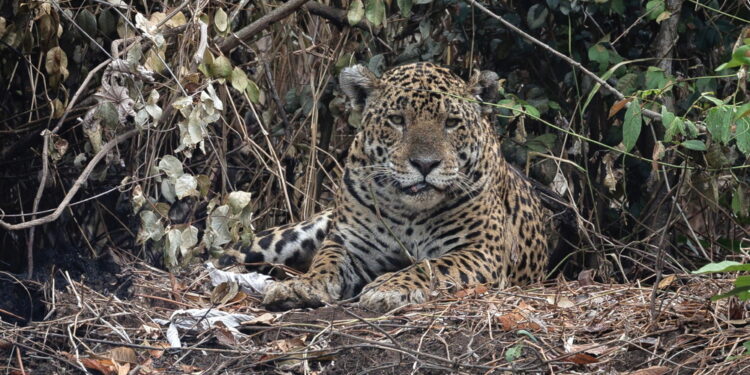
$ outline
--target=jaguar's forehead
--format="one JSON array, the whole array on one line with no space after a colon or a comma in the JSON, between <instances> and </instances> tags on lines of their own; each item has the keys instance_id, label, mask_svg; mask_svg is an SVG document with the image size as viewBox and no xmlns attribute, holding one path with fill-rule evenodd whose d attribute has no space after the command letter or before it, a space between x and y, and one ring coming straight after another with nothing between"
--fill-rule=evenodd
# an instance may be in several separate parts
<instances>
[{"instance_id":1,"label":"jaguar's forehead","mask_svg":"<svg viewBox=\"0 0 750 375\"><path fill-rule=\"evenodd\" d=\"M381 79L385 89L412 89L415 91L421 91L425 90L460 95L465 91L466 83L447 69L430 63L422 62L396 67L386 72Z\"/></svg>"}]
</instances>

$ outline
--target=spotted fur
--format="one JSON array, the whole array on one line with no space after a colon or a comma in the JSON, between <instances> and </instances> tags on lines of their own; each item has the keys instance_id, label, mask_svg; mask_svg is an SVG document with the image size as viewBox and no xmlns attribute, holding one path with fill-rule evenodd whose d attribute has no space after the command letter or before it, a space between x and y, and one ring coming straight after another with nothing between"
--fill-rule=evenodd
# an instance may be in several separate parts
<instances>
[{"instance_id":1,"label":"spotted fur","mask_svg":"<svg viewBox=\"0 0 750 375\"><path fill-rule=\"evenodd\" d=\"M360 305L382 312L405 304L425 302L435 289L455 289L477 284L507 285L534 282L543 279L548 259L546 232L549 215L530 183L503 160L495 131L474 99L482 90L482 84L492 86L498 76L476 78L467 83L444 68L428 63L418 63L398 67L386 72L380 80L362 66L349 67L341 73L340 84L355 108L363 111L362 129L352 143L335 207L307 221L260 234L251 247L242 250L245 261L283 263L308 270L300 277L276 283L268 289L263 303L272 310L319 306L323 303L352 297L361 292Z\"/></svg>"}]
</instances>

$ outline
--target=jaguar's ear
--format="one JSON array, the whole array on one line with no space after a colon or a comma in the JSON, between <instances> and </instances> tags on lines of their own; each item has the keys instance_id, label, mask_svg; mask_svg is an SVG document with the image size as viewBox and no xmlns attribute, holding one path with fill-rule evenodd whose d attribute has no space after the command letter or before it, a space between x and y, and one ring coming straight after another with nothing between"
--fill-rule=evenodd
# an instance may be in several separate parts
<instances>
[{"instance_id":1,"label":"jaguar's ear","mask_svg":"<svg viewBox=\"0 0 750 375\"><path fill-rule=\"evenodd\" d=\"M470 87L472 91L471 94L479 97L479 99L485 102L493 103L497 101L498 95L498 84L499 76L494 72L486 70L480 72L476 70L469 82Z\"/></svg>"},{"instance_id":2,"label":"jaguar's ear","mask_svg":"<svg viewBox=\"0 0 750 375\"><path fill-rule=\"evenodd\" d=\"M351 101L352 107L358 110L362 110L369 96L376 88L378 84L378 78L364 66L359 64L350 67L344 68L340 75L340 84L342 89Z\"/></svg>"}]
</instances>

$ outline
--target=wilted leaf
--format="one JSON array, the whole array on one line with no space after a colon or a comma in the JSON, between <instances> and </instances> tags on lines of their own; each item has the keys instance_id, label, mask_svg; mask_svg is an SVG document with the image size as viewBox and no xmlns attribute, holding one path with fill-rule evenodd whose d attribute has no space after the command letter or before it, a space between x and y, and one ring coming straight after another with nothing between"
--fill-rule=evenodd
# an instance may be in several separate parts
<instances>
[{"instance_id":1,"label":"wilted leaf","mask_svg":"<svg viewBox=\"0 0 750 375\"><path fill-rule=\"evenodd\" d=\"M225 304L234 298L239 291L239 287L238 283L229 281L231 282L224 282L216 286L212 291L210 298L211 303L217 305L221 304Z\"/></svg>"},{"instance_id":2,"label":"wilted leaf","mask_svg":"<svg viewBox=\"0 0 750 375\"><path fill-rule=\"evenodd\" d=\"M672 13L668 11L662 11L664 12L660 13L656 20L657 23L660 23L665 20L671 17Z\"/></svg>"},{"instance_id":3,"label":"wilted leaf","mask_svg":"<svg viewBox=\"0 0 750 375\"><path fill-rule=\"evenodd\" d=\"M137 364L138 360L136 353L132 348L126 347L117 347L110 350L106 357L114 361L122 363L126 363Z\"/></svg>"},{"instance_id":4,"label":"wilted leaf","mask_svg":"<svg viewBox=\"0 0 750 375\"><path fill-rule=\"evenodd\" d=\"M67 55L61 48L56 46L50 49L47 53L46 58L46 62L45 66L46 70L50 75L54 75L59 74L62 76L62 81L66 79L69 73L67 69L68 63Z\"/></svg>"},{"instance_id":5,"label":"wilted leaf","mask_svg":"<svg viewBox=\"0 0 750 375\"><path fill-rule=\"evenodd\" d=\"M672 370L668 367L664 366L655 366L647 368L638 370L629 373L626 375L663 375L671 371Z\"/></svg>"},{"instance_id":6,"label":"wilted leaf","mask_svg":"<svg viewBox=\"0 0 750 375\"><path fill-rule=\"evenodd\" d=\"M635 145L641 132L642 118L640 103L636 98L628 108L625 114L623 126L623 144L625 147L625 151L630 151Z\"/></svg>"},{"instance_id":7,"label":"wilted leaf","mask_svg":"<svg viewBox=\"0 0 750 375\"><path fill-rule=\"evenodd\" d=\"M565 358L561 361L574 363L580 365L590 364L598 362L597 358L591 355L584 353L577 353L573 355Z\"/></svg>"},{"instance_id":8,"label":"wilted leaf","mask_svg":"<svg viewBox=\"0 0 750 375\"><path fill-rule=\"evenodd\" d=\"M204 244L210 249L216 249L229 242L232 240L229 228L229 214L230 208L227 204L217 207L212 211L207 219L207 226L203 238Z\"/></svg>"},{"instance_id":9,"label":"wilted leaf","mask_svg":"<svg viewBox=\"0 0 750 375\"><path fill-rule=\"evenodd\" d=\"M182 174L175 182L175 193L177 198L181 199L187 196L198 196L197 185L197 181L195 177L189 174Z\"/></svg>"},{"instance_id":10,"label":"wilted leaf","mask_svg":"<svg viewBox=\"0 0 750 375\"><path fill-rule=\"evenodd\" d=\"M145 210L139 214L141 220L141 224L137 238L137 243L144 243L145 241L150 239L158 241L164 236L164 227L159 218L154 212Z\"/></svg>"},{"instance_id":11,"label":"wilted leaf","mask_svg":"<svg viewBox=\"0 0 750 375\"><path fill-rule=\"evenodd\" d=\"M199 232L197 228L192 225L181 231L181 239L180 246L181 253L184 257L190 249L192 249L198 242L198 232Z\"/></svg>"},{"instance_id":12,"label":"wilted leaf","mask_svg":"<svg viewBox=\"0 0 750 375\"><path fill-rule=\"evenodd\" d=\"M385 18L385 5L383 0L366 0L367 2L365 11L365 15L368 21L375 26L380 26L383 22Z\"/></svg>"},{"instance_id":13,"label":"wilted leaf","mask_svg":"<svg viewBox=\"0 0 750 375\"><path fill-rule=\"evenodd\" d=\"M166 174L170 179L175 180L184 174L183 168L182 164L179 159L171 155L165 155L160 161L158 165L158 169Z\"/></svg>"},{"instance_id":14,"label":"wilted leaf","mask_svg":"<svg viewBox=\"0 0 750 375\"><path fill-rule=\"evenodd\" d=\"M665 289L672 285L677 278L677 276L673 274L669 275L665 275L663 279L657 285L658 289Z\"/></svg>"},{"instance_id":15,"label":"wilted leaf","mask_svg":"<svg viewBox=\"0 0 750 375\"><path fill-rule=\"evenodd\" d=\"M349 9L347 13L347 19L350 25L354 26L359 23L362 19L364 15L364 6L361 0L353 0L350 4Z\"/></svg>"},{"instance_id":16,"label":"wilted leaf","mask_svg":"<svg viewBox=\"0 0 750 375\"><path fill-rule=\"evenodd\" d=\"M226 32L228 28L227 17L227 15L224 10L220 7L219 7L214 16L214 24L218 32L222 34Z\"/></svg>"},{"instance_id":17,"label":"wilted leaf","mask_svg":"<svg viewBox=\"0 0 750 375\"><path fill-rule=\"evenodd\" d=\"M212 78L228 78L231 76L233 68L231 63L229 59L225 56L217 56L209 67Z\"/></svg>"},{"instance_id":18,"label":"wilted leaf","mask_svg":"<svg viewBox=\"0 0 750 375\"><path fill-rule=\"evenodd\" d=\"M174 183L171 179L163 179L160 184L160 190L162 195L167 201L171 203L175 202L176 198L176 194L175 190Z\"/></svg>"},{"instance_id":19,"label":"wilted leaf","mask_svg":"<svg viewBox=\"0 0 750 375\"><path fill-rule=\"evenodd\" d=\"M709 110L705 120L706 127L707 129L714 139L725 145L730 140L730 132L732 112L728 106L724 105L720 105Z\"/></svg>"},{"instance_id":20,"label":"wilted leaf","mask_svg":"<svg viewBox=\"0 0 750 375\"><path fill-rule=\"evenodd\" d=\"M145 109L148 113L153 119L154 121L158 121L161 117L163 111L157 104L159 98L159 94L157 90L152 90L147 100L147 104L145 105Z\"/></svg>"},{"instance_id":21,"label":"wilted leaf","mask_svg":"<svg viewBox=\"0 0 750 375\"><path fill-rule=\"evenodd\" d=\"M397 0L397 4L400 10L401 16L404 17L409 17L411 13L411 10L413 5L412 0ZM361 1L359 0L354 0L357 1Z\"/></svg>"},{"instance_id":22,"label":"wilted leaf","mask_svg":"<svg viewBox=\"0 0 750 375\"><path fill-rule=\"evenodd\" d=\"M248 192L240 191L235 191L230 193L227 199L228 204L232 208L232 212L236 214L241 212L251 201L252 194Z\"/></svg>"}]
</instances>

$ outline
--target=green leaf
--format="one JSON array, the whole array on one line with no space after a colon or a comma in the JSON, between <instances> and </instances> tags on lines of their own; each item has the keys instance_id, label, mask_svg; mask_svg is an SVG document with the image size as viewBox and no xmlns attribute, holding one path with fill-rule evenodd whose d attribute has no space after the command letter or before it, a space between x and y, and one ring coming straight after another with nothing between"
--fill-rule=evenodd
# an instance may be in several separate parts
<instances>
[{"instance_id":1,"label":"green leaf","mask_svg":"<svg viewBox=\"0 0 750 375\"><path fill-rule=\"evenodd\" d=\"M738 149L742 152L747 156L750 156L750 118L744 117L739 119L736 123L736 136L735 134Z\"/></svg>"},{"instance_id":2,"label":"green leaf","mask_svg":"<svg viewBox=\"0 0 750 375\"><path fill-rule=\"evenodd\" d=\"M610 3L610 9L614 12L619 15L623 15L625 11L625 7L624 2L623 0L612 0Z\"/></svg>"},{"instance_id":3,"label":"green leaf","mask_svg":"<svg viewBox=\"0 0 750 375\"><path fill-rule=\"evenodd\" d=\"M635 145L641 132L642 122L642 116L639 99L635 99L630 104L625 114L623 126L623 143L625 147L625 150L629 152Z\"/></svg>"},{"instance_id":4,"label":"green leaf","mask_svg":"<svg viewBox=\"0 0 750 375\"><path fill-rule=\"evenodd\" d=\"M260 90L256 83L252 80L248 79L248 83L246 89L247 94L250 100L254 103L259 104L260 100Z\"/></svg>"},{"instance_id":5,"label":"green leaf","mask_svg":"<svg viewBox=\"0 0 750 375\"><path fill-rule=\"evenodd\" d=\"M646 86L647 89L664 89L669 82L663 70L657 67L649 67L645 74Z\"/></svg>"},{"instance_id":6,"label":"green leaf","mask_svg":"<svg viewBox=\"0 0 750 375\"><path fill-rule=\"evenodd\" d=\"M698 151L705 151L708 149L707 148L704 142L700 140L688 140L681 143L682 146L688 149Z\"/></svg>"},{"instance_id":7,"label":"green leaf","mask_svg":"<svg viewBox=\"0 0 750 375\"><path fill-rule=\"evenodd\" d=\"M367 3L365 11L365 15L368 21L375 26L380 26L383 22L385 18L385 5L383 0L367 0Z\"/></svg>"},{"instance_id":8,"label":"green leaf","mask_svg":"<svg viewBox=\"0 0 750 375\"><path fill-rule=\"evenodd\" d=\"M667 129L669 129L676 117L675 115L666 108L666 106L662 105L661 109L661 113L662 119L661 119L663 126ZM671 142L671 137L668 138L667 139L665 135L665 140L669 142L670 140Z\"/></svg>"},{"instance_id":9,"label":"green leaf","mask_svg":"<svg viewBox=\"0 0 750 375\"><path fill-rule=\"evenodd\" d=\"M547 7L542 4L535 4L530 7L527 16L527 22L531 30L535 30L543 25L549 13Z\"/></svg>"},{"instance_id":10,"label":"green leaf","mask_svg":"<svg viewBox=\"0 0 750 375\"><path fill-rule=\"evenodd\" d=\"M607 68L610 59L609 56L609 52L602 44L598 43L589 48L588 53L588 58L592 61L596 61L599 65L599 70L603 70Z\"/></svg>"},{"instance_id":11,"label":"green leaf","mask_svg":"<svg viewBox=\"0 0 750 375\"><path fill-rule=\"evenodd\" d=\"M406 18L410 16L412 7L413 5L412 0L397 0L397 4L400 10L401 15Z\"/></svg>"},{"instance_id":12,"label":"green leaf","mask_svg":"<svg viewBox=\"0 0 750 375\"><path fill-rule=\"evenodd\" d=\"M729 106L721 105L723 106L716 107L709 109L708 114L705 119L706 127L709 132L714 139L719 141L723 144L726 144L730 139L730 135L732 112Z\"/></svg>"},{"instance_id":13,"label":"green leaf","mask_svg":"<svg viewBox=\"0 0 750 375\"><path fill-rule=\"evenodd\" d=\"M716 263L710 263L691 273L696 274L713 273L722 272L749 271L750 271L750 264L744 264L734 261L724 261Z\"/></svg>"},{"instance_id":14,"label":"green leaf","mask_svg":"<svg viewBox=\"0 0 750 375\"><path fill-rule=\"evenodd\" d=\"M656 20L665 10L665 4L664 0L650 0L646 5L646 12L650 20Z\"/></svg>"},{"instance_id":15,"label":"green leaf","mask_svg":"<svg viewBox=\"0 0 750 375\"><path fill-rule=\"evenodd\" d=\"M234 67L231 76L231 83L232 87L242 93L247 87L248 83L248 79L244 71L238 67Z\"/></svg>"},{"instance_id":16,"label":"green leaf","mask_svg":"<svg viewBox=\"0 0 750 375\"><path fill-rule=\"evenodd\" d=\"M715 106L721 106L725 104L723 101L707 93L702 93L701 96L701 98L711 101Z\"/></svg>"},{"instance_id":17,"label":"green leaf","mask_svg":"<svg viewBox=\"0 0 750 375\"><path fill-rule=\"evenodd\" d=\"M738 276L734 283L735 287L739 287L750 286L750 275L740 275L742 276Z\"/></svg>"},{"instance_id":18,"label":"green leaf","mask_svg":"<svg viewBox=\"0 0 750 375\"><path fill-rule=\"evenodd\" d=\"M209 65L209 69L212 78L229 78L233 70L232 65L229 59L225 56L219 56L214 59L213 63Z\"/></svg>"},{"instance_id":19,"label":"green leaf","mask_svg":"<svg viewBox=\"0 0 750 375\"><path fill-rule=\"evenodd\" d=\"M351 2L349 9L347 13L347 19L350 25L354 26L359 23L362 19L364 15L364 8L362 0L355 0Z\"/></svg>"},{"instance_id":20,"label":"green leaf","mask_svg":"<svg viewBox=\"0 0 750 375\"><path fill-rule=\"evenodd\" d=\"M96 36L97 28L97 21L94 15L88 10L84 9L76 16L75 20L77 25L81 27L85 33L92 37Z\"/></svg>"},{"instance_id":21,"label":"green leaf","mask_svg":"<svg viewBox=\"0 0 750 375\"><path fill-rule=\"evenodd\" d=\"M717 301L717 300L733 296L738 296L739 299L743 301L750 299L750 285L746 286L733 288L733 289L726 293L717 295L710 298L713 301Z\"/></svg>"},{"instance_id":22,"label":"green leaf","mask_svg":"<svg viewBox=\"0 0 750 375\"><path fill-rule=\"evenodd\" d=\"M511 347L506 350L505 354L505 358L507 362L512 362L520 357L522 354L523 344L519 343Z\"/></svg>"},{"instance_id":23,"label":"green leaf","mask_svg":"<svg viewBox=\"0 0 750 375\"><path fill-rule=\"evenodd\" d=\"M730 61L720 65L720 66L715 69L716 71L720 71L725 69L737 67L744 65L750 65L750 45L743 45L735 50Z\"/></svg>"}]
</instances>

